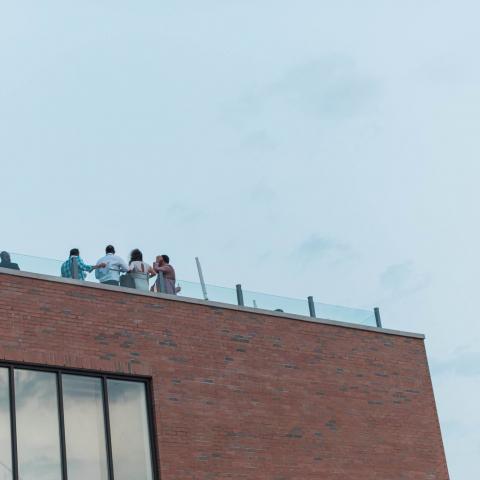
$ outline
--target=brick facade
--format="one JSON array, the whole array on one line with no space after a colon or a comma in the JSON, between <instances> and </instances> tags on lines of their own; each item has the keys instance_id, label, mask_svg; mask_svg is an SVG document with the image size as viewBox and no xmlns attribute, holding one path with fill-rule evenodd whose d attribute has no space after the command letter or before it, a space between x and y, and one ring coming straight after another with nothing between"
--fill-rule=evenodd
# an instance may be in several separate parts
<instances>
[{"instance_id":1,"label":"brick facade","mask_svg":"<svg viewBox=\"0 0 480 480\"><path fill-rule=\"evenodd\" d=\"M263 479L267 480L448 480L448 475L423 339L412 336L298 320L285 315L256 313L250 310L206 305L201 302L170 300L147 294L136 294L99 286L81 286L73 281L55 281L45 278L2 272L0 276L0 360L144 375L152 377L161 480Z\"/></svg>"}]
</instances>

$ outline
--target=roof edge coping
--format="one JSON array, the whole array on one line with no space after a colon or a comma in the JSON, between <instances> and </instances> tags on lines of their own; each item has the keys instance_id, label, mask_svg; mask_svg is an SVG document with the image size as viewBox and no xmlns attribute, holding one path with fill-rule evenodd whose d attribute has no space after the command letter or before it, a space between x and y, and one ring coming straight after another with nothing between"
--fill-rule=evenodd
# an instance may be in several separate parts
<instances>
[{"instance_id":1,"label":"roof edge coping","mask_svg":"<svg viewBox=\"0 0 480 480\"><path fill-rule=\"evenodd\" d=\"M16 276L82 287L110 291L110 292L157 298L164 300L200 305L215 308L222 308L237 311L284 318L300 321L341 327L391 335L422 339L426 339L424 334L369 326L333 320L317 318L282 312L273 311L250 307L241 306L224 303L157 293L140 291L126 287L114 286L66 278L56 277L48 275L14 270L4 268L0 268L0 274Z\"/></svg>"}]
</instances>

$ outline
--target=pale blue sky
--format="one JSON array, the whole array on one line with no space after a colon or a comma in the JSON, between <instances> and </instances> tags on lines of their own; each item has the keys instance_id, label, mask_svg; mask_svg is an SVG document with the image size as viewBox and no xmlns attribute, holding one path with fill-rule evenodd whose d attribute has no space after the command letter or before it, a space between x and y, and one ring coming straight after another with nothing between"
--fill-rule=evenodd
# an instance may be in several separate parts
<instances>
[{"instance_id":1,"label":"pale blue sky","mask_svg":"<svg viewBox=\"0 0 480 480\"><path fill-rule=\"evenodd\" d=\"M94 261L110 241L122 255L139 245L149 259L158 252L169 252L181 278L195 279L194 256L201 257L208 282L231 286L239 282L249 289L300 297L311 295L322 301L369 308L379 304L386 327L425 332L451 477L468 480L480 477L480 412L476 402L480 391L480 331L477 302L480 232L477 222L479 163L480 65L478 59L480 3L471 0L403 0L273 1L179 0L174 2L103 0L0 0L0 157L2 164L2 249L62 259L71 246L79 246L85 259Z\"/></svg>"}]
</instances>

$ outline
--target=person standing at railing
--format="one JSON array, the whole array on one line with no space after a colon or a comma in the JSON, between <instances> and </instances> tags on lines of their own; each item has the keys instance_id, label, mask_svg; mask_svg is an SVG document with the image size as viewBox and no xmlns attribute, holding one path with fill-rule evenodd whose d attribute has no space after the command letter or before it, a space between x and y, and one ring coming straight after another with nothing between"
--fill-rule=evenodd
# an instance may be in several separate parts
<instances>
[{"instance_id":1,"label":"person standing at railing","mask_svg":"<svg viewBox=\"0 0 480 480\"><path fill-rule=\"evenodd\" d=\"M142 252L138 249L133 249L130 256L129 269L129 276L133 278L136 289L148 291L149 289L149 278L155 276L156 273L151 266L147 263L143 261L143 256Z\"/></svg>"},{"instance_id":2,"label":"person standing at railing","mask_svg":"<svg viewBox=\"0 0 480 480\"><path fill-rule=\"evenodd\" d=\"M120 283L120 273L128 272L128 267L125 261L120 257L115 254L115 248L111 245L106 246L106 255L101 258L97 261L97 264L105 263L106 267L97 269L95 272L95 276L101 284L114 285L118 286Z\"/></svg>"},{"instance_id":3,"label":"person standing at railing","mask_svg":"<svg viewBox=\"0 0 480 480\"><path fill-rule=\"evenodd\" d=\"M16 270L20 270L19 265L16 263L11 262L11 258L9 253L3 250L0 254L0 267L2 268L6 268Z\"/></svg>"},{"instance_id":4,"label":"person standing at railing","mask_svg":"<svg viewBox=\"0 0 480 480\"><path fill-rule=\"evenodd\" d=\"M169 264L170 259L168 255L164 254L156 256L156 260L153 265L153 269L157 274L161 273L163 274L165 291L161 293L171 294L176 295L177 291L176 286L175 288L176 277L174 268ZM161 291L158 285L157 286L157 291Z\"/></svg>"},{"instance_id":5,"label":"person standing at railing","mask_svg":"<svg viewBox=\"0 0 480 480\"><path fill-rule=\"evenodd\" d=\"M62 277L67 278L73 278L81 280L85 280L86 274L92 271L100 268L104 268L106 265L105 263L101 263L94 265L90 265L86 264L80 256L79 248L74 248L70 250L70 255L68 259L62 264L61 269L61 273Z\"/></svg>"}]
</instances>

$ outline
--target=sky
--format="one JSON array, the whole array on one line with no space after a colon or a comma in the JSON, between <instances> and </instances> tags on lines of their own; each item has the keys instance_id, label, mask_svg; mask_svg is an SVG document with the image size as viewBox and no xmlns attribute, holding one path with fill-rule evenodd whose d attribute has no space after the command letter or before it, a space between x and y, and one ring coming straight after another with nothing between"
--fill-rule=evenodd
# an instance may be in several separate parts
<instances>
[{"instance_id":1,"label":"sky","mask_svg":"<svg viewBox=\"0 0 480 480\"><path fill-rule=\"evenodd\" d=\"M148 261L158 253L168 253L181 279L196 280L195 257L200 257L207 282L301 298L311 295L321 302L366 308L380 306L384 327L424 333L451 478L468 480L480 477L480 408L480 328L477 302L480 232L478 217L480 66L478 58L480 3L470 0L336 0L241 0L179 0L172 2L117 0L17 0L0 0L0 133L2 249L43 257L65 258L70 247L78 246L87 261L95 261L109 242L125 257L132 248L140 247Z\"/></svg>"}]
</instances>

